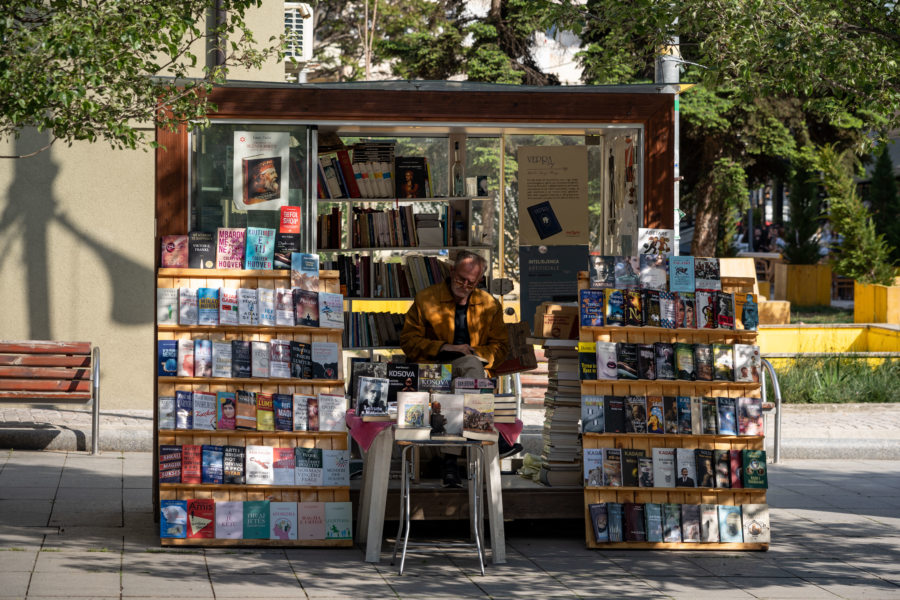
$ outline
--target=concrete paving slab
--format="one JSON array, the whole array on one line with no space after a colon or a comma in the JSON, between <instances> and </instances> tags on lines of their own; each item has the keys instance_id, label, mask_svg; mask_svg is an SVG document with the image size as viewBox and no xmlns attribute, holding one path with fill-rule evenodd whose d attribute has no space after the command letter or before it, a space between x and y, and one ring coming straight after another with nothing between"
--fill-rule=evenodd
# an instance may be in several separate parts
<instances>
[{"instance_id":1,"label":"concrete paving slab","mask_svg":"<svg viewBox=\"0 0 900 600\"><path fill-rule=\"evenodd\" d=\"M869 599L888 598L895 599L900 597L900 588L895 584L874 577L842 579L832 578L808 577L807 581L839 597L849 599Z\"/></svg>"},{"instance_id":2,"label":"concrete paving slab","mask_svg":"<svg viewBox=\"0 0 900 600\"><path fill-rule=\"evenodd\" d=\"M31 572L1 572L0 577L2 580L2 585L0 585L0 598L4 599L11 598L16 598L20 599L26 597L31 576Z\"/></svg>"},{"instance_id":3,"label":"concrete paving slab","mask_svg":"<svg viewBox=\"0 0 900 600\"><path fill-rule=\"evenodd\" d=\"M215 598L213 590L207 574L204 568L203 573L195 574L179 572L172 576L163 571L153 574L124 570L122 577L122 598L131 598L147 597L158 598Z\"/></svg>"},{"instance_id":4,"label":"concrete paving slab","mask_svg":"<svg viewBox=\"0 0 900 600\"><path fill-rule=\"evenodd\" d=\"M755 597L746 591L737 589L724 579L716 577L685 578L678 577L662 579L644 578L644 582L650 587L671 598L699 599L717 599L725 598L737 600L751 600Z\"/></svg>"},{"instance_id":5,"label":"concrete paving slab","mask_svg":"<svg viewBox=\"0 0 900 600\"><path fill-rule=\"evenodd\" d=\"M29 572L33 570L38 553L36 549L24 550L10 550L0 550L0 574L25 571ZM2 576L0 576L0 581L2 581Z\"/></svg>"},{"instance_id":6,"label":"concrete paving slab","mask_svg":"<svg viewBox=\"0 0 900 600\"><path fill-rule=\"evenodd\" d=\"M594 598L641 599L645 598L654 600L666 598L665 594L650 586L647 582L631 576L621 576L615 577L594 575L573 577L568 575L564 575L559 577L565 586L580 598Z\"/></svg>"},{"instance_id":7,"label":"concrete paving slab","mask_svg":"<svg viewBox=\"0 0 900 600\"><path fill-rule=\"evenodd\" d=\"M0 500L33 500L52 501L56 496L57 490L57 486L37 487L20 487L11 485L0 489Z\"/></svg>"},{"instance_id":8,"label":"concrete paving slab","mask_svg":"<svg viewBox=\"0 0 900 600\"><path fill-rule=\"evenodd\" d=\"M38 553L34 568L34 572L54 572L67 574L72 572L101 573L120 573L122 566L122 556L120 551L94 552L77 551L55 552L42 551Z\"/></svg>"},{"instance_id":9,"label":"concrete paving slab","mask_svg":"<svg viewBox=\"0 0 900 600\"><path fill-rule=\"evenodd\" d=\"M695 565L697 569L717 577L758 577L767 579L785 577L793 577L792 573L784 569L774 561L760 558L755 555L746 554L738 556L717 556L715 552L713 555L687 557L685 560Z\"/></svg>"},{"instance_id":10,"label":"concrete paving slab","mask_svg":"<svg viewBox=\"0 0 900 600\"><path fill-rule=\"evenodd\" d=\"M110 596L118 597L121 591L121 573L67 573L65 577L60 577L59 572L34 572L29 587L29 595L40 596L59 596L71 598L76 598Z\"/></svg>"},{"instance_id":11,"label":"concrete paving slab","mask_svg":"<svg viewBox=\"0 0 900 600\"><path fill-rule=\"evenodd\" d=\"M40 550L46 535L56 535L58 531L56 528L46 527L38 527L12 526L0 524L0 550L5 551L23 551L21 550L35 551Z\"/></svg>"},{"instance_id":12,"label":"concrete paving slab","mask_svg":"<svg viewBox=\"0 0 900 600\"><path fill-rule=\"evenodd\" d=\"M22 527L41 527L48 526L53 506L52 500L0 500L0 525L10 525Z\"/></svg>"},{"instance_id":13,"label":"concrete paving slab","mask_svg":"<svg viewBox=\"0 0 900 600\"><path fill-rule=\"evenodd\" d=\"M72 526L60 529L59 535L47 535L42 548L63 551L97 551L101 550L114 551L121 551L123 543L123 531L121 527L84 527Z\"/></svg>"},{"instance_id":14,"label":"concrete paving slab","mask_svg":"<svg viewBox=\"0 0 900 600\"><path fill-rule=\"evenodd\" d=\"M754 580L750 578L726 578L726 581L734 587L748 593L761 600L835 600L839 596L810 582L799 579L781 579L773 581L759 580Z\"/></svg>"},{"instance_id":15,"label":"concrete paving slab","mask_svg":"<svg viewBox=\"0 0 900 600\"><path fill-rule=\"evenodd\" d=\"M245 573L225 573L217 575L214 571L210 577L215 598L244 598L250 596L267 596L273 598L295 598L303 596L303 590L298 579L290 573L280 573L274 570L272 572L251 574Z\"/></svg>"}]
</instances>

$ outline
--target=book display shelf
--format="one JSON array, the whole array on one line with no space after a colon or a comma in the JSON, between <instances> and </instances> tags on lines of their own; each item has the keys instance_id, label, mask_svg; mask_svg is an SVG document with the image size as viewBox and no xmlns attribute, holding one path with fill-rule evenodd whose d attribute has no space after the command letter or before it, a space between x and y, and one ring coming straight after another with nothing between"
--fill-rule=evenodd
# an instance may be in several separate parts
<instances>
[{"instance_id":1,"label":"book display shelf","mask_svg":"<svg viewBox=\"0 0 900 600\"><path fill-rule=\"evenodd\" d=\"M406 310L417 292L445 278L456 251L463 249L476 252L491 262L495 197L486 195L465 195L460 188L450 190L438 189L437 177L425 157L395 158L393 141L370 141L335 152L320 152L319 161L332 164L334 168L320 171L317 204L317 249L329 268L339 270L346 315L378 311L400 312ZM350 323L344 349L371 352L396 348L399 330L385 334L385 323L371 325L365 320L360 323ZM447 146L450 181L464 179L452 147L465 145L465 137L450 135ZM374 151L385 174L375 185L366 171L366 157L372 158ZM395 183L405 175L413 183L416 194L404 193L404 185ZM355 136L343 130L340 135L347 139ZM328 182L334 172L336 181Z\"/></svg>"},{"instance_id":2,"label":"book display shelf","mask_svg":"<svg viewBox=\"0 0 900 600\"><path fill-rule=\"evenodd\" d=\"M302 342L329 342L338 344L338 371L335 379L260 378L157 377L154 428L157 433L155 477L159 501L209 499L218 505L225 502L295 503L292 537L296 537L297 519L303 520L304 508L320 502L327 506L337 506L349 516L350 485L276 485L243 484L181 483L160 482L160 455L164 446L232 446L244 447L248 464L251 458L249 451L251 446L294 449L299 448L341 451L348 451L348 435L346 431L291 431L160 429L159 397L175 396L178 391L219 393L242 390L263 394L300 394L311 396L322 394L344 395L343 367L340 359L342 329L322 327L198 326L156 325L157 340L208 339L212 341L233 341L268 342L274 339ZM291 288L290 270L212 270L160 268L157 273L157 288ZM350 546L353 539L333 539L323 533L320 539L302 539L303 527L301 523L299 539L229 539L186 537L179 538L161 537L162 546L304 546L325 547ZM339 292L338 274L334 271L320 271L320 292ZM244 531L247 532L247 509L244 508ZM328 520L324 518L319 528L324 532ZM249 473L249 464L243 474Z\"/></svg>"},{"instance_id":3,"label":"book display shelf","mask_svg":"<svg viewBox=\"0 0 900 600\"><path fill-rule=\"evenodd\" d=\"M591 480L585 480L584 493L585 540L588 548L599 549L767 550L769 543L679 541L659 542L635 541L597 542L590 507L601 503L680 505L723 505L735 507L766 504L766 489L742 487L649 487L593 485ZM654 448L724 450L735 451L764 451L763 435L732 435L648 433L583 433L584 451L603 448L642 450L648 458L652 456ZM728 381L654 380L601 380L581 381L582 396L705 397L760 398L760 384ZM671 329L655 327L621 326L591 327L579 326L579 342L624 342L649 345L658 342L700 344L756 344L756 331L717 329ZM579 290L590 287L585 273L580 273L578 285Z\"/></svg>"}]
</instances>

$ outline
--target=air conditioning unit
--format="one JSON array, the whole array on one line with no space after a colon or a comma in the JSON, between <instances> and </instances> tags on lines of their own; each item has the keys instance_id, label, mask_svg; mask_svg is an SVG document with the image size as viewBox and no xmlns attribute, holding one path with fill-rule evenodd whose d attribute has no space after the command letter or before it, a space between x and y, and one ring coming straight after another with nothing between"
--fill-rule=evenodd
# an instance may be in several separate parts
<instances>
[{"instance_id":1,"label":"air conditioning unit","mask_svg":"<svg viewBox=\"0 0 900 600\"><path fill-rule=\"evenodd\" d=\"M309 4L297 2L284 2L285 45L284 58L289 69L292 62L303 63L309 62L312 58L313 52L313 11Z\"/></svg>"}]
</instances>

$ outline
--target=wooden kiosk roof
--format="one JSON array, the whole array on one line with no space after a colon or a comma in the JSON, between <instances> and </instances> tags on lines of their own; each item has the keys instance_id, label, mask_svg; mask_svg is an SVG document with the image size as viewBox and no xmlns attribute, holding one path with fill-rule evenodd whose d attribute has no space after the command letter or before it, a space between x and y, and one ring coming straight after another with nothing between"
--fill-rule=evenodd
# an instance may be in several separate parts
<instances>
[{"instance_id":1,"label":"wooden kiosk roof","mask_svg":"<svg viewBox=\"0 0 900 600\"><path fill-rule=\"evenodd\" d=\"M602 124L628 124L644 126L644 227L673 228L674 190L674 98L679 86L650 85L534 87L464 82L389 81L370 82L298 84L233 83L214 89L209 96L219 109L208 116L212 119L293 121L301 123L344 122L361 126L395 123L411 123L450 127L452 131L465 131L467 127L502 129L533 126L583 127ZM157 129L156 139L164 147L156 150L156 194L157 236L187 232L188 217L189 161L188 133L182 128L175 132Z\"/></svg>"}]
</instances>

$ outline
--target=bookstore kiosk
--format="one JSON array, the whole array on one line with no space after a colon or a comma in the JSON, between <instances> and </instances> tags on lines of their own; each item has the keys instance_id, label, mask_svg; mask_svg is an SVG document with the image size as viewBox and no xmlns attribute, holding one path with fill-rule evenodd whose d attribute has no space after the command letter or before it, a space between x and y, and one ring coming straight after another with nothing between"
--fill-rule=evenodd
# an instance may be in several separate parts
<instances>
[{"instance_id":1,"label":"bookstore kiosk","mask_svg":"<svg viewBox=\"0 0 900 600\"><path fill-rule=\"evenodd\" d=\"M491 261L490 279L514 276L518 243L515 185L510 183L517 147L572 144L587 147L590 203L600 208L591 212L591 247L607 254L632 254L636 227L672 228L676 207L674 127L678 85L535 87L455 82L400 81L332 84L230 84L211 91L210 98L217 107L208 128L198 132L157 130L156 179L157 257L161 236L227 227L277 227L279 207L246 192L241 168L276 172L288 205L299 207L301 241L296 252L320 252L323 263L338 270L340 290L345 294L345 316L367 312L406 312L414 289L431 281L408 266L426 260L432 281L457 248L476 250ZM348 188L321 186L322 157L360 143L386 142L393 142L393 157L425 157L428 180L409 198L397 193L397 186L357 196ZM544 488L505 490L503 496L522 499L508 504L506 518L578 516L557 512L565 503L540 501ZM344 333L343 353L389 351L395 346L388 328L355 329ZM244 143L261 135L274 151L274 164L262 163ZM154 477L154 499L184 496L185 488L162 484ZM159 273L159 278L174 278L168 285L180 287L179 278L206 279L201 273ZM159 433L157 413L155 449L180 438L178 432ZM632 194L616 205L617 182L629 178ZM158 411L158 397L178 381L159 381L154 400ZM363 289L349 291L347 274L369 284ZM376 229L377 213L397 228ZM334 490L322 498L345 499L345 489ZM248 490L248 499L265 498L267 490ZM158 340L173 336L171 331L157 330ZM443 232L426 234L425 223ZM398 280L398 269L408 269L410 274ZM626 151L631 152L627 169L622 169ZM582 489L571 491L581 505ZM339 447L337 437L328 434L329 443ZM209 498L223 490L202 490ZM309 384L334 388L333 382ZM436 516L424 506L424 518ZM192 441L210 437L191 434ZM246 332L250 335L267 335L271 332Z\"/></svg>"}]
</instances>

